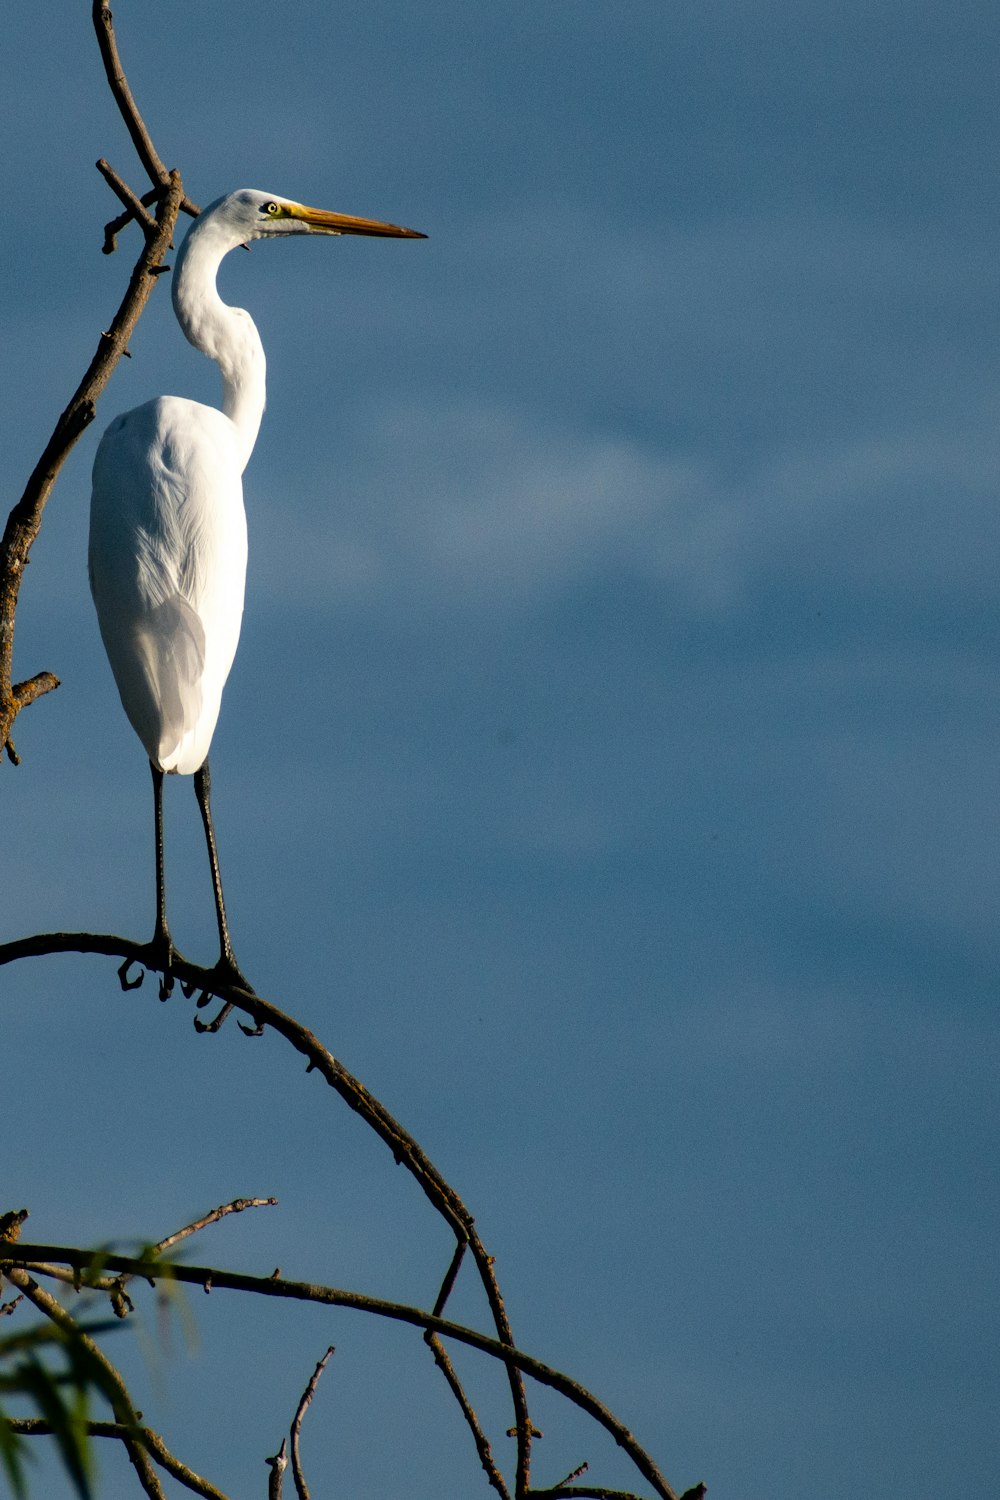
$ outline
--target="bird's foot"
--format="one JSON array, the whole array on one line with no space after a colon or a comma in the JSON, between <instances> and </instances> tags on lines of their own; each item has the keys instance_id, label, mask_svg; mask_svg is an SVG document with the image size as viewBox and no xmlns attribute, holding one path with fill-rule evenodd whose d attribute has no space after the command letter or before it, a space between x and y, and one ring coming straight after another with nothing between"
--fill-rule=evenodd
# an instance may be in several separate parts
<instances>
[{"instance_id":1,"label":"bird's foot","mask_svg":"<svg viewBox=\"0 0 1000 1500\"><path fill-rule=\"evenodd\" d=\"M150 941L136 958L129 957L123 961L118 970L119 980L123 990L127 991L141 987L145 970L159 973L159 1000L164 1001L170 997L174 984L173 968L177 961L183 961L183 957L173 943L168 930L157 930ZM134 977L130 977L129 972L134 962L143 966Z\"/></svg>"},{"instance_id":2,"label":"bird's foot","mask_svg":"<svg viewBox=\"0 0 1000 1500\"><path fill-rule=\"evenodd\" d=\"M240 989L253 996L256 992L253 987L243 974L238 965L233 954L229 951L222 954L211 972L214 978L218 978L221 983Z\"/></svg>"},{"instance_id":3,"label":"bird's foot","mask_svg":"<svg viewBox=\"0 0 1000 1500\"><path fill-rule=\"evenodd\" d=\"M224 985L237 988L252 996L256 993L240 969L231 951L222 954L211 972L212 977ZM218 1032L234 1007L232 1002L225 1001L212 1022L201 1022L197 1017L194 1021L195 1029L204 1034ZM204 989L196 1002L198 1008L204 1008L217 993L210 985ZM262 1035L263 1027L259 1024L249 1027L240 1022L240 1029L248 1036Z\"/></svg>"}]
</instances>

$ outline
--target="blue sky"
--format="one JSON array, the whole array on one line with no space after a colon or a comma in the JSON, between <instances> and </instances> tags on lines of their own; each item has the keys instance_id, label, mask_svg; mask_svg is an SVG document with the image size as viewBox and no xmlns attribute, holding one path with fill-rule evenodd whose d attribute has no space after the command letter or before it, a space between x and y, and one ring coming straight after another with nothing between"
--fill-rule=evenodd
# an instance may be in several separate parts
<instances>
[{"instance_id":1,"label":"blue sky","mask_svg":"<svg viewBox=\"0 0 1000 1500\"><path fill-rule=\"evenodd\" d=\"M225 263L223 295L253 312L269 355L269 408L246 480L251 556L244 634L212 751L216 813L237 955L260 991L303 1019L413 1132L477 1214L521 1345L578 1377L619 1412L679 1489L704 1478L713 1500L988 1492L997 1471L997 741L997 14L987 3L610 3L202 5L174 12L138 0L115 11L123 59L160 151L201 203L243 185L424 229L426 244L335 241L264 245ZM121 997L110 961L54 958L2 972L8 1118L4 1206L29 1205L39 1240L155 1239L227 1197L275 1193L283 1206L210 1230L195 1256L430 1303L449 1248L417 1192L276 1041L194 1037L182 1000L160 1008L152 987ZM22 595L15 668L64 680L17 725L23 765L0 776L9 863L2 936L74 927L147 935L153 920L148 772L105 663L84 576L89 472L98 433L114 413L164 390L215 401L216 372L184 343L161 288L56 490ZM151 1422L228 1492L263 1493L264 1464L327 1342L338 1346L307 1429L310 1484L362 1498L487 1493L466 1435L418 1339L355 1318L235 1310L216 1297L190 1303L198 1344L117 1341ZM14 498L120 296L128 261L98 253L113 202L91 163L101 154L138 184L81 2L51 24L22 6L9 17L3 67L6 209L0 220L7 382L3 458ZM190 786L168 786L168 895L177 941L193 957L214 957L211 897ZM552 1483L585 1458L596 1482L634 1484L610 1445L541 1393L536 1482ZM496 1373L463 1361L502 1450ZM127 1493L127 1475L106 1455L107 1493ZM464 1292L455 1315L484 1316Z\"/></svg>"}]
</instances>

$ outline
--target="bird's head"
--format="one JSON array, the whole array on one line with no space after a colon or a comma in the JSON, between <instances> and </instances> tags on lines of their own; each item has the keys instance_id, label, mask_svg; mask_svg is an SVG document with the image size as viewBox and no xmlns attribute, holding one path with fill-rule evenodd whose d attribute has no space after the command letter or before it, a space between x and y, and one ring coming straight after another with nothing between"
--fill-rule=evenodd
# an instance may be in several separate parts
<instances>
[{"instance_id":1,"label":"bird's head","mask_svg":"<svg viewBox=\"0 0 1000 1500\"><path fill-rule=\"evenodd\" d=\"M216 201L199 216L202 221L211 217L232 232L235 243L248 242L254 239L295 234L351 235L405 238L425 238L420 232L378 220L356 217L314 208L258 190L240 189Z\"/></svg>"}]
</instances>

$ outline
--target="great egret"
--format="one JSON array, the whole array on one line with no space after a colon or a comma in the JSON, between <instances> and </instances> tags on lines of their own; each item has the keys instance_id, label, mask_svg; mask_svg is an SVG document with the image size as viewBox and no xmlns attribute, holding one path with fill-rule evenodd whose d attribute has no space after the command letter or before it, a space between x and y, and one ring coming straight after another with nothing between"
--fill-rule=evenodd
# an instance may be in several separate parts
<instances>
[{"instance_id":1,"label":"great egret","mask_svg":"<svg viewBox=\"0 0 1000 1500\"><path fill-rule=\"evenodd\" d=\"M192 774L204 828L214 890L221 954L213 972L221 979L250 988L236 964L227 924L210 804L209 748L241 629L248 539L240 478L255 445L265 403L265 356L258 332L247 311L224 304L215 286L218 269L226 253L253 240L298 234L351 235L424 238L419 232L382 222L314 209L261 191L241 189L214 202L196 218L177 254L172 290L173 307L187 340L219 364L223 390L222 411L176 396L161 396L114 419L102 438L94 463L89 552L90 581L102 637L126 714L147 752L153 778L156 864L156 926L147 951L151 967L162 969L161 998L170 993L174 949L165 912L162 805L164 773Z\"/></svg>"}]
</instances>

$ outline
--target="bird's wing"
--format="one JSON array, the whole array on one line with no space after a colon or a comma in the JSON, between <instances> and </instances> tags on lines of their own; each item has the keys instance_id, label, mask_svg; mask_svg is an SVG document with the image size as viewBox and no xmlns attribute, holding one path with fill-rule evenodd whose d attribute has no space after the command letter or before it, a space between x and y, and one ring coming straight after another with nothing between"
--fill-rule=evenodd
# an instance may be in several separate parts
<instances>
[{"instance_id":1,"label":"bird's wing","mask_svg":"<svg viewBox=\"0 0 1000 1500\"><path fill-rule=\"evenodd\" d=\"M194 771L208 752L222 691L239 638L246 559L246 532L241 481L228 420L220 412L177 398L160 398L119 418L107 431L95 460L91 516L90 575L101 631L126 713L152 760L166 770Z\"/></svg>"},{"instance_id":2,"label":"bird's wing","mask_svg":"<svg viewBox=\"0 0 1000 1500\"><path fill-rule=\"evenodd\" d=\"M136 663L140 666L158 740L156 762L165 769L172 769L171 761L184 741L197 727L204 701L203 680L205 657L205 632L201 619L189 603L179 594L175 594L149 610L133 627L132 649Z\"/></svg>"}]
</instances>

